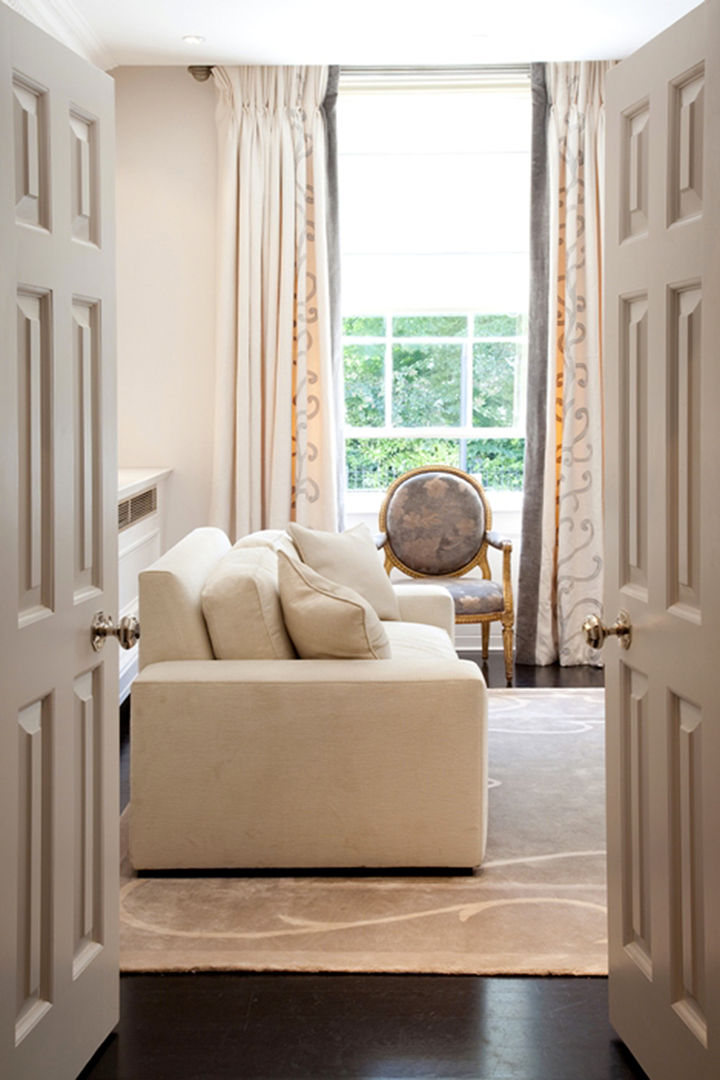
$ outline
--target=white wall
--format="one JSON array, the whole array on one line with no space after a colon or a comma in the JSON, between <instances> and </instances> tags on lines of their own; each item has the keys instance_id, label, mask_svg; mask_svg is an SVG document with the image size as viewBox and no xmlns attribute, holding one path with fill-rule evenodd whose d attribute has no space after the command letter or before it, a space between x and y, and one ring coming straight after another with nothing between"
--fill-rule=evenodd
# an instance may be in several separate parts
<instances>
[{"instance_id":1,"label":"white wall","mask_svg":"<svg viewBox=\"0 0 720 1080\"><path fill-rule=\"evenodd\" d=\"M215 208L216 202L215 95L212 83L199 84L182 68L135 67L115 69L117 133L118 361L118 458L120 466L168 466L174 470L168 481L166 542L169 546L195 526L207 524L212 460L215 270Z\"/></svg>"}]
</instances>

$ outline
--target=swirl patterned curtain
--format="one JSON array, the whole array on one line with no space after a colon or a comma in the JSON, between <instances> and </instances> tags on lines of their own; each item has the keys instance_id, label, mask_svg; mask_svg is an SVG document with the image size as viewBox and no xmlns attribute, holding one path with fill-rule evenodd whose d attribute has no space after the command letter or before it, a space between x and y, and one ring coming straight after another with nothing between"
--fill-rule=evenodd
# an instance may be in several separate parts
<instances>
[{"instance_id":1,"label":"swirl patterned curtain","mask_svg":"<svg viewBox=\"0 0 720 1080\"><path fill-rule=\"evenodd\" d=\"M522 541L518 595L517 662L533 664L600 664L599 654L585 644L580 627L586 613L601 613L603 580L603 428L601 320L603 175L604 171L604 75L610 64L603 62L545 64L544 72L548 97L545 101L542 66L534 64L533 231L533 268L528 385L528 423ZM547 292L542 300L539 294L547 267ZM547 319L541 306L547 302Z\"/></svg>"},{"instance_id":2,"label":"swirl patterned curtain","mask_svg":"<svg viewBox=\"0 0 720 1080\"><path fill-rule=\"evenodd\" d=\"M213 69L218 98L218 239L215 444L211 519L233 538L259 529L284 527L289 520L330 531L338 527L338 497L336 400L337 357L333 355L331 283L336 281L335 261L328 240L328 160L324 106L330 71L327 67L251 67Z\"/></svg>"}]
</instances>

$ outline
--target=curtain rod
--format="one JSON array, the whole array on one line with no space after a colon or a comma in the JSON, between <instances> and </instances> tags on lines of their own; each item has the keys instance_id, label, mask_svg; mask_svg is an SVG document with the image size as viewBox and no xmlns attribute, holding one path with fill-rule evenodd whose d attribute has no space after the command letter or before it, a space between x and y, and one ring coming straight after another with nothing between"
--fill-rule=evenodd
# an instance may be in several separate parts
<instances>
[{"instance_id":1,"label":"curtain rod","mask_svg":"<svg viewBox=\"0 0 720 1080\"><path fill-rule=\"evenodd\" d=\"M529 77L531 64L524 64L444 66L340 66L340 76L361 79L395 78L399 79L408 78L438 79L447 78L459 79L481 75L498 78ZM215 65L189 65L187 70L197 82L206 82L210 77Z\"/></svg>"},{"instance_id":2,"label":"curtain rod","mask_svg":"<svg viewBox=\"0 0 720 1080\"><path fill-rule=\"evenodd\" d=\"M500 77L529 76L531 67L530 63L509 64L445 65L394 65L364 66L340 65L340 75L360 78L397 77L450 77L457 78L487 75Z\"/></svg>"}]
</instances>

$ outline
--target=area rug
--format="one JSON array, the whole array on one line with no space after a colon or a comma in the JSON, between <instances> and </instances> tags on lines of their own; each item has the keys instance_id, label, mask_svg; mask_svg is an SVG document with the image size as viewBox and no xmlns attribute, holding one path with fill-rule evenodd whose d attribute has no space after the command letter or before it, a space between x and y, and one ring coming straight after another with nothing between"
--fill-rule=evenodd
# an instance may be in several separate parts
<instances>
[{"instance_id":1,"label":"area rug","mask_svg":"<svg viewBox=\"0 0 720 1080\"><path fill-rule=\"evenodd\" d=\"M127 858L127 813L123 816L120 915L121 970L126 972L218 970L507 974L603 974L607 973L604 826L604 692L600 690L495 690L489 692L489 832L485 865L472 874L256 875L201 877L134 876Z\"/></svg>"}]
</instances>

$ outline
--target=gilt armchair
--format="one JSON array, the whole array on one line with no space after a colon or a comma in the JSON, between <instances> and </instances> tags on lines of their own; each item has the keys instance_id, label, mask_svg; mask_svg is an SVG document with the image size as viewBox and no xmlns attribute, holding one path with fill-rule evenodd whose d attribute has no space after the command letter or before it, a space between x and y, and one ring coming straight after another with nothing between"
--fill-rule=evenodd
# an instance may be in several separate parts
<instances>
[{"instance_id":1,"label":"gilt armchair","mask_svg":"<svg viewBox=\"0 0 720 1080\"><path fill-rule=\"evenodd\" d=\"M454 602L456 623L481 623L483 659L488 655L490 624L499 620L502 625L504 655L507 683L512 683L514 615L511 575L511 542L492 531L492 511L482 486L476 479L456 468L442 465L430 465L412 470L397 478L387 491L380 512L378 546L384 551L386 572L396 567L407 576L442 585L449 590ZM487 553L490 546L502 552L502 584L492 581Z\"/></svg>"}]
</instances>

